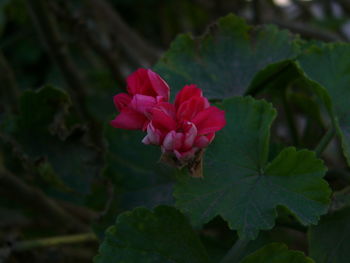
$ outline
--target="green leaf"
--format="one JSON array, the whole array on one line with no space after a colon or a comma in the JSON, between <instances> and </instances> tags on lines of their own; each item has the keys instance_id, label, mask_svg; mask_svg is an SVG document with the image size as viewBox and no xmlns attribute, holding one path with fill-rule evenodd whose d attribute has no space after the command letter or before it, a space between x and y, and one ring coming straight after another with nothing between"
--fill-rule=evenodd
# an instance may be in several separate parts
<instances>
[{"instance_id":1,"label":"green leaf","mask_svg":"<svg viewBox=\"0 0 350 263\"><path fill-rule=\"evenodd\" d=\"M349 262L350 254L349 246L350 242L350 209L348 206L347 208L325 216L321 219L320 223L316 226L311 228L309 234L309 242L310 256L318 263L326 263L330 262L335 263L345 263Z\"/></svg>"},{"instance_id":2,"label":"green leaf","mask_svg":"<svg viewBox=\"0 0 350 263\"><path fill-rule=\"evenodd\" d=\"M294 58L299 51L297 40L287 31L280 31L274 26L267 26L256 28L251 27L246 24L244 20L231 14L223 18L219 19L218 23L210 28L210 32L198 39L194 39L189 35L181 35L174 41L169 49L155 67L155 70L170 84L173 94L187 84L197 84L204 92L205 96L211 99L220 99L230 97L236 95L243 95L248 89L254 89L266 82L274 78L274 76L284 70L288 63L288 60Z\"/></svg>"},{"instance_id":3,"label":"green leaf","mask_svg":"<svg viewBox=\"0 0 350 263\"><path fill-rule=\"evenodd\" d=\"M298 60L300 68L304 71L306 76L319 91L320 95L333 118L339 135L341 140L343 151L349 165L350 165L350 110L349 105L350 91L349 87L350 83L350 60L348 59L350 55L350 44L328 44L321 47L315 47L311 48L304 54ZM328 94L331 100L329 102Z\"/></svg>"},{"instance_id":4,"label":"green leaf","mask_svg":"<svg viewBox=\"0 0 350 263\"><path fill-rule=\"evenodd\" d=\"M321 214L325 213L329 202L330 190L326 182L322 179L326 170L321 159L316 158L313 152L305 150L297 151L292 147L284 149L271 163L267 163L269 147L269 130L276 113L271 104L248 97L238 97L224 101L222 108L226 113L227 126L218 133L214 141L207 149L204 160L204 178L200 179L184 176L180 177L175 189L176 204L184 213L188 214L195 225L200 225L219 215L227 221L231 229L237 230L241 238L255 239L260 229L271 229L274 224L277 206L285 206L297 217L302 224L315 224Z\"/></svg>"},{"instance_id":5,"label":"green leaf","mask_svg":"<svg viewBox=\"0 0 350 263\"><path fill-rule=\"evenodd\" d=\"M125 210L134 208L137 206L145 206L152 209L155 205L164 204L170 204L173 202L172 191L176 169L160 163L159 160L161 153L159 147L146 145L142 144L142 138L146 135L142 132L136 131L127 131L113 128L109 124L105 129L105 136L108 142L107 167L106 174L111 180L118 190L121 209Z\"/></svg>"},{"instance_id":6,"label":"green leaf","mask_svg":"<svg viewBox=\"0 0 350 263\"><path fill-rule=\"evenodd\" d=\"M22 129L46 132L49 125L54 122L55 117L60 114L66 112L71 103L68 94L63 91L59 89L54 88L50 86L47 86L36 91L27 90L21 95L20 102L20 115L16 123L17 125L18 133Z\"/></svg>"},{"instance_id":7,"label":"green leaf","mask_svg":"<svg viewBox=\"0 0 350 263\"><path fill-rule=\"evenodd\" d=\"M94 149L84 144L81 137L82 132L78 129L71 129L67 128L65 121L66 114L70 105L70 98L64 91L48 86L35 91L26 91L22 94L20 102L20 113L13 123L7 123L6 131L16 142L19 149L15 150L21 152L23 159L28 161L30 168L42 176L43 181L46 181L45 190L56 197L66 199L80 203L84 202L85 196L89 194L91 189L91 185L99 173L101 168L101 154Z\"/></svg>"},{"instance_id":8,"label":"green leaf","mask_svg":"<svg viewBox=\"0 0 350 263\"><path fill-rule=\"evenodd\" d=\"M95 262L100 263L122 262L129 263L146 262L159 263L173 262L180 263L190 262L193 263L202 263L209 262L206 252L198 237L193 231L185 217L173 207L160 206L154 209L154 213L144 208L137 208L131 212L125 212L118 217L115 225L111 227L107 230L106 237L99 250L99 254L95 258Z\"/></svg>"},{"instance_id":9,"label":"green leaf","mask_svg":"<svg viewBox=\"0 0 350 263\"><path fill-rule=\"evenodd\" d=\"M283 244L279 243L272 243L267 245L250 255L245 258L241 263L315 263L311 258L307 257L301 252L292 250L288 250L287 246Z\"/></svg>"},{"instance_id":10,"label":"green leaf","mask_svg":"<svg viewBox=\"0 0 350 263\"><path fill-rule=\"evenodd\" d=\"M160 163L159 160L161 153L159 147L146 145L142 144L142 138L146 135L142 132L138 131L127 131L114 128L106 124L104 134L108 144L106 160L106 169L104 175L111 179L114 189L114 195L113 200L107 212L96 224L94 228L101 236L107 227L114 223L115 217L120 212L134 208L138 206L144 206L151 209L156 205L165 204L169 205L174 203L174 198L172 197L173 187L177 170L173 168Z\"/></svg>"},{"instance_id":11,"label":"green leaf","mask_svg":"<svg viewBox=\"0 0 350 263\"><path fill-rule=\"evenodd\" d=\"M332 201L331 205L329 209L331 211L335 211L343 209L345 207L350 207L350 186L348 186L339 191L334 192L332 196Z\"/></svg>"}]
</instances>

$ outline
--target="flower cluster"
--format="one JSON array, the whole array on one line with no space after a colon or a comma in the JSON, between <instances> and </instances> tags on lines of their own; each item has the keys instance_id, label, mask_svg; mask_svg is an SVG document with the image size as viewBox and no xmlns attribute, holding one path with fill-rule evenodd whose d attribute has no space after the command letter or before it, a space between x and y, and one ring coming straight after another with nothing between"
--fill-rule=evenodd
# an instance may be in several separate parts
<instances>
[{"instance_id":1,"label":"flower cluster","mask_svg":"<svg viewBox=\"0 0 350 263\"><path fill-rule=\"evenodd\" d=\"M208 146L213 140L216 132L224 127L226 123L224 111L210 105L208 101L203 95L201 90L194 85L186 85L176 96L174 104L169 103L169 97L170 89L166 82L158 75L154 72L148 69L139 69L127 78L127 93L117 94L114 98L114 102L116 107L120 113L111 123L112 127L127 129L139 129L148 132L142 141L145 144L160 145L163 153L175 157L181 164L185 164L193 159L200 150Z\"/></svg>"}]
</instances>

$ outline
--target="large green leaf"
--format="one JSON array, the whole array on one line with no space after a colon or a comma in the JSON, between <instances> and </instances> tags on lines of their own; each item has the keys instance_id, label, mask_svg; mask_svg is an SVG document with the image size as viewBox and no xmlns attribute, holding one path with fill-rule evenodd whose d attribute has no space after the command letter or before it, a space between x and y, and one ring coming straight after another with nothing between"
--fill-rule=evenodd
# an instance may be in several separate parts
<instances>
[{"instance_id":1,"label":"large green leaf","mask_svg":"<svg viewBox=\"0 0 350 263\"><path fill-rule=\"evenodd\" d=\"M320 223L316 226L311 228L309 234L309 240L310 256L318 263L326 263L330 262L335 263L345 263L349 262L350 256L350 213L350 209L348 206L347 208L325 216L321 219Z\"/></svg>"},{"instance_id":2,"label":"large green leaf","mask_svg":"<svg viewBox=\"0 0 350 263\"><path fill-rule=\"evenodd\" d=\"M17 134L22 129L39 131L46 134L48 126L55 121L56 116L66 112L71 102L69 97L67 93L62 90L49 86L45 86L47 87L42 88L37 91L28 90L24 92L21 96L20 101L20 114L16 122Z\"/></svg>"},{"instance_id":3,"label":"large green leaf","mask_svg":"<svg viewBox=\"0 0 350 263\"><path fill-rule=\"evenodd\" d=\"M125 212L118 217L115 225L111 227L107 230L106 237L99 250L99 255L95 257L95 262L100 263L122 262L127 263L142 263L162 263L171 262L184 263L188 262L195 263L202 263L209 262L208 258L203 246L184 216L174 208L165 206L161 206L154 209L154 213L144 208L137 208L131 212Z\"/></svg>"},{"instance_id":4,"label":"large green leaf","mask_svg":"<svg viewBox=\"0 0 350 263\"><path fill-rule=\"evenodd\" d=\"M307 257L301 252L297 251L289 250L286 245L279 243L274 243L267 245L250 255L245 258L241 263L315 263L311 258Z\"/></svg>"},{"instance_id":5,"label":"large green leaf","mask_svg":"<svg viewBox=\"0 0 350 263\"><path fill-rule=\"evenodd\" d=\"M114 223L115 217L120 212L134 208L138 206L144 206L150 209L157 205L164 204L171 204L175 201L172 196L174 180L177 170L159 162L161 152L159 147L141 144L142 138L146 135L142 132L138 131L128 131L116 129L107 124L104 134L108 144L106 159L106 164L105 175L110 178L114 188L114 196L107 212L95 225L94 229L101 235L107 227Z\"/></svg>"},{"instance_id":6,"label":"large green leaf","mask_svg":"<svg viewBox=\"0 0 350 263\"><path fill-rule=\"evenodd\" d=\"M350 93L350 44L328 44L321 47L315 47L311 48L301 56L298 60L300 68L304 71L307 78L312 82L314 86L318 86L321 96L332 115L335 120L339 136L341 137L342 147L349 166L350 164L350 109L349 105ZM322 89L326 90L331 99L331 103L326 95L322 94Z\"/></svg>"},{"instance_id":7,"label":"large green leaf","mask_svg":"<svg viewBox=\"0 0 350 263\"><path fill-rule=\"evenodd\" d=\"M297 40L287 31L280 31L274 26L267 26L255 28L249 26L240 18L233 15L229 15L218 20L218 23L210 28L210 32L198 39L194 39L189 35L181 35L174 41L169 49L155 67L155 70L169 83L172 88L172 94L179 90L186 84L196 84L203 90L205 95L210 99L219 99L244 94L248 88L255 88L267 81L273 80L275 75L285 70L288 63L288 59L294 58L298 52Z\"/></svg>"},{"instance_id":8,"label":"large green leaf","mask_svg":"<svg viewBox=\"0 0 350 263\"><path fill-rule=\"evenodd\" d=\"M145 206L152 209L154 205L165 204L170 204L173 202L172 191L176 169L170 167L159 162L161 152L159 147L141 144L142 138L146 135L142 132L136 131L127 131L107 126L105 129L105 136L108 143L107 166L106 175L111 179L120 200L120 209L131 209L137 206Z\"/></svg>"},{"instance_id":9,"label":"large green leaf","mask_svg":"<svg viewBox=\"0 0 350 263\"><path fill-rule=\"evenodd\" d=\"M83 202L85 196L89 194L91 190L91 185L101 169L101 155L94 149L88 146L83 143L80 130L76 129L71 129L66 126L65 118L70 102L69 96L63 91L49 86L47 86L36 91L26 91L22 94L20 102L20 113L13 122L4 123L4 130L16 143L14 151L23 153L22 159L28 160L32 169L33 167L47 183L44 189L58 197L68 198L77 202Z\"/></svg>"},{"instance_id":10,"label":"large green leaf","mask_svg":"<svg viewBox=\"0 0 350 263\"><path fill-rule=\"evenodd\" d=\"M276 214L276 207L280 205L286 207L304 224L315 224L321 214L326 212L329 201L330 190L326 182L322 179L326 170L321 160L316 158L313 152L305 150L297 151L293 147L284 149L271 163L267 163L270 127L276 113L270 104L247 97L238 97L224 101L222 108L226 113L227 125L222 131L218 132L213 144L207 149L204 160L204 179L198 179L187 176L181 176L175 188L176 205L189 216L195 225L200 225L209 221L217 215L221 215L229 224L230 228L238 230L238 234L243 238L255 239L260 229L269 229L273 227Z\"/></svg>"}]
</instances>

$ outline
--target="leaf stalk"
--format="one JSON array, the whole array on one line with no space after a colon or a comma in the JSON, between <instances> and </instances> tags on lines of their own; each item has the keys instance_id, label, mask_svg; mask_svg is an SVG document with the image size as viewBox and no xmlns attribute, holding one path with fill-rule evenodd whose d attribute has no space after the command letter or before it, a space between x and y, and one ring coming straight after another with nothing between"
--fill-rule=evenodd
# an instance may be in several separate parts
<instances>
[{"instance_id":1,"label":"leaf stalk","mask_svg":"<svg viewBox=\"0 0 350 263\"><path fill-rule=\"evenodd\" d=\"M326 148L334 136L335 134L335 129L336 128L333 127L329 128L325 135L322 137L319 143L316 147L315 149L316 155L317 157L321 157L320 156Z\"/></svg>"},{"instance_id":2,"label":"leaf stalk","mask_svg":"<svg viewBox=\"0 0 350 263\"><path fill-rule=\"evenodd\" d=\"M220 262L221 263L238 263L240 259L242 252L250 241L249 239L238 239L232 247Z\"/></svg>"}]
</instances>

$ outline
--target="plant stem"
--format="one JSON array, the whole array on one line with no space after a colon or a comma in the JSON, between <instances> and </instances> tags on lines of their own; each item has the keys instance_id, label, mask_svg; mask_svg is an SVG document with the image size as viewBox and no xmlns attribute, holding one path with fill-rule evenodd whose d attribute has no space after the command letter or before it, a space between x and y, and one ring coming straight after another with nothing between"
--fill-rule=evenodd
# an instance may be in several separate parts
<instances>
[{"instance_id":1,"label":"plant stem","mask_svg":"<svg viewBox=\"0 0 350 263\"><path fill-rule=\"evenodd\" d=\"M299 143L298 132L294 117L287 99L287 90L286 88L283 92L282 97L282 101L288 124L293 143L296 147Z\"/></svg>"},{"instance_id":2,"label":"plant stem","mask_svg":"<svg viewBox=\"0 0 350 263\"><path fill-rule=\"evenodd\" d=\"M103 38L104 31L97 28L92 29L88 23L88 19L82 15L78 16L74 16L69 10L68 4L64 2L65 6L63 7L53 0L50 4L50 7L58 19L62 21L66 21L68 27L74 35L79 35L82 41L91 47L101 58L108 67L114 77L120 85L122 90L124 83L125 77L123 73L118 50L112 47L109 40L107 45L105 42L107 41Z\"/></svg>"},{"instance_id":3,"label":"plant stem","mask_svg":"<svg viewBox=\"0 0 350 263\"><path fill-rule=\"evenodd\" d=\"M335 130L334 127L330 127L332 128L329 128L325 135L322 137L319 143L316 147L315 149L316 155L317 156L319 157L328 145L329 143L332 139L335 134Z\"/></svg>"},{"instance_id":4,"label":"plant stem","mask_svg":"<svg viewBox=\"0 0 350 263\"><path fill-rule=\"evenodd\" d=\"M84 98L86 97L86 93L85 89L87 86L81 72L79 71L70 55L68 48L62 37L56 20L52 15L48 7L47 1L41 0L29 0L27 3L29 11L41 39L49 54L57 65L63 76L72 95L79 106L80 113L84 116L90 117L85 104Z\"/></svg>"},{"instance_id":5,"label":"plant stem","mask_svg":"<svg viewBox=\"0 0 350 263\"><path fill-rule=\"evenodd\" d=\"M220 262L221 263L238 263L240 259L241 253L242 255L242 250L246 247L250 240L248 239L238 239L232 247Z\"/></svg>"},{"instance_id":6,"label":"plant stem","mask_svg":"<svg viewBox=\"0 0 350 263\"><path fill-rule=\"evenodd\" d=\"M33 240L23 241L17 243L12 247L12 251L22 251L29 250L35 248L46 247L60 245L78 243L96 241L97 239L96 235L92 232L88 233L79 234L60 236Z\"/></svg>"},{"instance_id":7,"label":"plant stem","mask_svg":"<svg viewBox=\"0 0 350 263\"><path fill-rule=\"evenodd\" d=\"M118 11L111 5L110 1L102 0L89 0L87 2L89 9L95 16L100 18L101 21L105 21L105 23L109 28L110 34L116 39L123 49L127 54L141 65L145 65L144 66L152 64L156 62L160 56L161 52L159 49L150 44L147 40L142 37L127 24L122 18Z\"/></svg>"}]
</instances>

